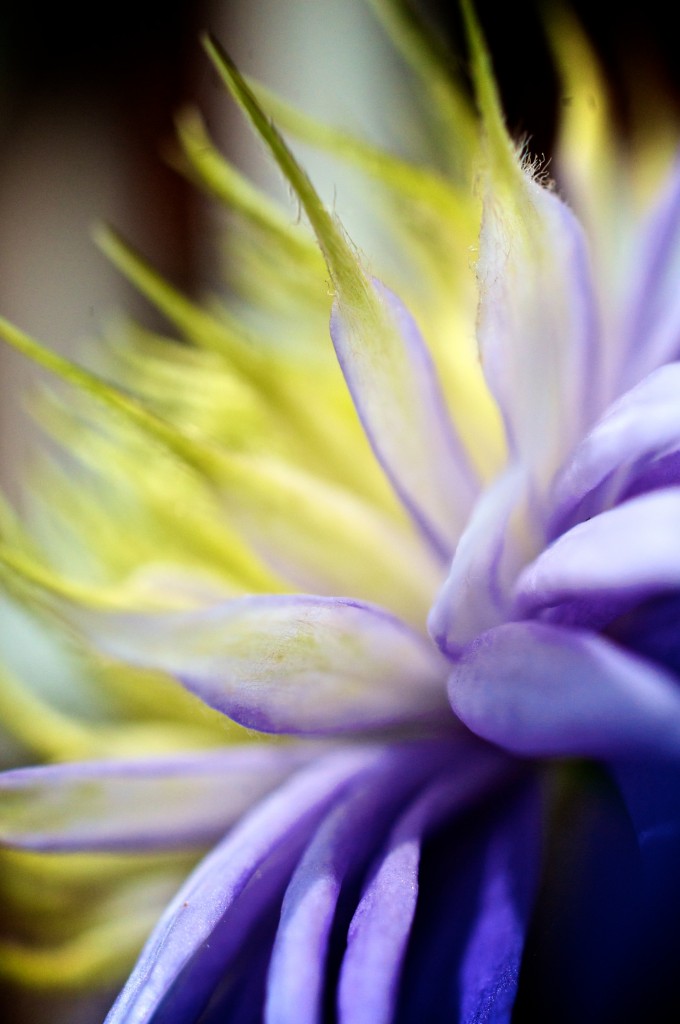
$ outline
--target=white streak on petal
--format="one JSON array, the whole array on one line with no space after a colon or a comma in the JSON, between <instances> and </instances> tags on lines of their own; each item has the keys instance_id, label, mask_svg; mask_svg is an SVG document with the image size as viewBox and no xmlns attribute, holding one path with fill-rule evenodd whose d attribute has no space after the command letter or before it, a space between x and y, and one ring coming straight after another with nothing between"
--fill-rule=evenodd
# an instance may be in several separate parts
<instances>
[{"instance_id":1,"label":"white streak on petal","mask_svg":"<svg viewBox=\"0 0 680 1024\"><path fill-rule=\"evenodd\" d=\"M240 899L248 884L268 886L263 868L268 858L280 851L295 861L300 847L328 806L352 779L380 758L382 752L356 748L321 759L307 771L299 774L264 801L221 843L205 858L169 905L143 950L136 967L106 1020L106 1024L150 1024L163 1005L169 992L177 987L185 971L190 972L195 958L203 956L209 962L198 965L193 983L180 994L179 1000L185 1002L186 1019L195 1019L237 951L247 926L252 927L252 917L263 911L253 890L248 901ZM221 955L217 959L210 952L211 940ZM285 875L288 868L284 863L277 868ZM264 912L272 913L264 898ZM229 925L236 912L235 928Z\"/></svg>"},{"instance_id":2,"label":"white streak on petal","mask_svg":"<svg viewBox=\"0 0 680 1024\"><path fill-rule=\"evenodd\" d=\"M132 761L104 761L23 768L0 774L0 844L27 849L57 851L103 851L148 850L201 847L218 839L249 807L313 756L318 756L319 750L307 745L283 748L253 744L220 751Z\"/></svg>"}]
</instances>

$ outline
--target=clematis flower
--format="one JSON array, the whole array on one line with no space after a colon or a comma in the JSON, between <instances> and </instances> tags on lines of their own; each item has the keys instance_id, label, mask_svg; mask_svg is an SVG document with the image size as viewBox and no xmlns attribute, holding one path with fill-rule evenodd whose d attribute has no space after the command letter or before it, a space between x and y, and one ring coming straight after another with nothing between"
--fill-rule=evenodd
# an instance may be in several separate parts
<instances>
[{"instance_id":1,"label":"clematis flower","mask_svg":"<svg viewBox=\"0 0 680 1024\"><path fill-rule=\"evenodd\" d=\"M235 725L217 748L203 736L151 758L141 745L116 756L16 769L1 776L0 836L6 845L43 854L207 852L166 906L107 1020L108 1024L379 1022L662 1019L669 1010L678 945L680 805L679 570L680 461L678 253L680 249L680 176L671 162L653 196L635 206L633 187L623 180L614 209L599 109L574 103L559 163L566 196L544 183L507 137L483 41L466 7L479 128L459 86L433 89L436 119L450 127L448 175L394 159L310 122L244 80L215 43L208 46L217 68L296 193L319 246L221 160L193 114L181 119L180 134L187 171L229 204L242 228L233 307L201 309L179 296L113 234L102 245L196 348L136 333L109 357L111 382L60 359L6 323L6 340L77 387L75 408L53 398L42 415L76 461L64 476L50 467L49 512L30 539L11 525L0 555L7 585L57 614L119 672L153 673ZM359 257L269 118L332 151L381 183L381 207L403 248L384 274ZM388 6L388 23L417 67L423 52ZM246 256L268 284L239 276ZM321 344L331 278L330 347ZM586 81L571 83L577 100L590 95ZM467 267L477 230L476 279Z\"/></svg>"}]
</instances>

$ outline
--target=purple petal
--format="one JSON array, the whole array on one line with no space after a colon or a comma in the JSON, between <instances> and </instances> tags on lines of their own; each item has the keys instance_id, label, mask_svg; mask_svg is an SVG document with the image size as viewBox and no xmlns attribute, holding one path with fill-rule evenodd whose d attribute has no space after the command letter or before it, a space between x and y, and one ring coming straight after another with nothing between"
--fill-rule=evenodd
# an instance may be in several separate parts
<instances>
[{"instance_id":1,"label":"purple petal","mask_svg":"<svg viewBox=\"0 0 680 1024\"><path fill-rule=\"evenodd\" d=\"M599 628L643 599L657 592L680 588L680 487L649 493L577 525L547 548L520 576L516 590L516 611L522 616L537 615L542 609L552 609L552 618ZM564 606L562 617L559 606Z\"/></svg>"},{"instance_id":2,"label":"purple petal","mask_svg":"<svg viewBox=\"0 0 680 1024\"><path fill-rule=\"evenodd\" d=\"M680 449L680 362L659 368L615 402L582 442L557 479L553 491L554 508L548 533L553 537L579 520L588 518L612 506L633 489L640 491L640 479L651 474L656 463Z\"/></svg>"},{"instance_id":3,"label":"purple petal","mask_svg":"<svg viewBox=\"0 0 680 1024\"><path fill-rule=\"evenodd\" d=\"M105 1024L144 1024L193 1019L206 1004L219 980L224 975L259 916L275 913L272 902L320 818L348 784L382 757L383 749L356 748L322 758L306 771L302 771L254 809L200 865L167 908L141 955L136 967L108 1017Z\"/></svg>"},{"instance_id":4,"label":"purple petal","mask_svg":"<svg viewBox=\"0 0 680 1024\"><path fill-rule=\"evenodd\" d=\"M658 664L680 676L680 631L677 626L680 621L680 593L675 591L670 594L655 597L636 606L628 612L619 617L607 627L607 635L613 640L633 652Z\"/></svg>"},{"instance_id":5,"label":"purple petal","mask_svg":"<svg viewBox=\"0 0 680 1024\"><path fill-rule=\"evenodd\" d=\"M525 519L523 515L527 500L527 478L521 467L515 466L506 471L482 496L460 541L451 565L449 574L431 610L428 620L428 631L441 650L448 656L455 656L479 633L503 621L511 609L511 585L531 543L531 539L520 535Z\"/></svg>"},{"instance_id":6,"label":"purple petal","mask_svg":"<svg viewBox=\"0 0 680 1024\"><path fill-rule=\"evenodd\" d=\"M655 760L643 763L615 762L611 769L624 799L636 832L643 858L654 861L656 853L667 848L672 849L674 874L676 878L676 885L680 886L677 870L677 857L680 850L680 769L677 763Z\"/></svg>"},{"instance_id":7,"label":"purple petal","mask_svg":"<svg viewBox=\"0 0 680 1024\"><path fill-rule=\"evenodd\" d=\"M106 761L19 769L0 774L0 843L20 848L66 852L90 850L111 851L201 847L217 840L241 815L292 772L315 756L314 748L307 746L281 748L256 744L218 751L135 761Z\"/></svg>"},{"instance_id":8,"label":"purple petal","mask_svg":"<svg viewBox=\"0 0 680 1024\"><path fill-rule=\"evenodd\" d=\"M531 472L533 480L542 486L548 481L594 416L599 400L593 391L599 356L597 349L598 319L585 236L573 213L553 194L526 178L521 194L512 194L510 187L491 189L484 208L478 267L480 294L478 336L485 375L503 415L511 451Z\"/></svg>"},{"instance_id":9,"label":"purple petal","mask_svg":"<svg viewBox=\"0 0 680 1024\"><path fill-rule=\"evenodd\" d=\"M636 247L636 258L632 269L632 298L624 313L620 330L623 337L623 345L619 342L622 357L620 363L620 389L625 390L660 365L678 358L680 354L680 292L677 287L680 273L680 159L669 177L666 189L645 223Z\"/></svg>"},{"instance_id":10,"label":"purple petal","mask_svg":"<svg viewBox=\"0 0 680 1024\"><path fill-rule=\"evenodd\" d=\"M359 786L352 787L345 799L337 803L319 829L294 874L285 896L270 968L265 1019L268 1024L313 1024L321 1018L329 940L343 883L348 875L356 876L390 824L398 809L427 776L451 759L449 743L441 747L430 743L429 747L395 748L370 775L364 775Z\"/></svg>"},{"instance_id":11,"label":"purple petal","mask_svg":"<svg viewBox=\"0 0 680 1024\"><path fill-rule=\"evenodd\" d=\"M111 613L80 613L90 638L108 654L140 666L168 671L208 704L246 726L263 731L325 734L417 724L441 724L447 706L445 690L445 665L438 652L425 637L380 608L347 599L276 595L237 599L210 608L183 612L125 614Z\"/></svg>"},{"instance_id":12,"label":"purple petal","mask_svg":"<svg viewBox=\"0 0 680 1024\"><path fill-rule=\"evenodd\" d=\"M515 919L517 932L522 932L536 881L535 862L541 835L535 815L524 811L535 809L535 785L513 779L514 784L477 802L468 812L442 824L423 847L419 878L418 904L404 963L394 1018L398 1022L451 1021L497 1020L492 1011L513 998L522 938L520 934L516 943L507 922ZM500 957L494 958L493 944L480 941L486 920L497 909L499 926L502 930ZM504 887L494 881L506 865L512 876L519 861L517 876L508 878ZM511 851L517 836L517 855L502 856L507 837ZM495 925L491 921L487 930L493 932Z\"/></svg>"},{"instance_id":13,"label":"purple petal","mask_svg":"<svg viewBox=\"0 0 680 1024\"><path fill-rule=\"evenodd\" d=\"M674 677L594 634L531 622L504 624L482 636L466 650L450 676L449 693L454 710L473 732L521 756L591 756L636 755L653 750L656 756L680 755L680 690Z\"/></svg>"},{"instance_id":14,"label":"purple petal","mask_svg":"<svg viewBox=\"0 0 680 1024\"><path fill-rule=\"evenodd\" d=\"M339 1015L344 1024L388 1024L393 1018L398 995L401 971L418 897L421 847L424 837L475 800L508 773L509 763L486 748L467 749L459 763L431 784L411 804L395 826L365 890L351 924L339 985Z\"/></svg>"},{"instance_id":15,"label":"purple petal","mask_svg":"<svg viewBox=\"0 0 680 1024\"><path fill-rule=\"evenodd\" d=\"M479 893L477 913L460 969L461 1024L510 1024L516 994L528 920L534 900L539 878L541 834L540 808L536 792L532 790L511 805L493 830L486 853Z\"/></svg>"},{"instance_id":16,"label":"purple petal","mask_svg":"<svg viewBox=\"0 0 680 1024\"><path fill-rule=\"evenodd\" d=\"M450 420L432 359L413 319L401 302L384 286L375 281L374 287L392 331L359 322L352 310L335 303L331 319L331 334L337 355L360 418L376 456L402 502L436 552L446 560L450 557L480 487Z\"/></svg>"}]
</instances>

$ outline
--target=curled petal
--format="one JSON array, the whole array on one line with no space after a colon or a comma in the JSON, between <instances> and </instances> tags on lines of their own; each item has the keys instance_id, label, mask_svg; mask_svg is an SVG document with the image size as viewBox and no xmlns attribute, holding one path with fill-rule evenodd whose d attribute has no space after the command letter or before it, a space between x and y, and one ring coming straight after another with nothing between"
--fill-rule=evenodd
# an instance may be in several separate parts
<instances>
[{"instance_id":1,"label":"curled petal","mask_svg":"<svg viewBox=\"0 0 680 1024\"><path fill-rule=\"evenodd\" d=\"M382 609L348 599L277 595L239 599L198 611L156 614L82 613L81 620L93 640L107 653L137 665L166 670L211 706L244 725L261 731L327 734L421 723L439 724L446 707L444 662L427 639Z\"/></svg>"},{"instance_id":2,"label":"curled petal","mask_svg":"<svg viewBox=\"0 0 680 1024\"><path fill-rule=\"evenodd\" d=\"M680 409L677 401L680 390L680 363L672 363L659 368L615 402L581 443L556 480L552 498L554 506L548 531L551 536L557 535L576 522L590 517L610 507L632 490L638 493L651 483L650 477L659 463L680 450ZM680 480L680 466L675 481Z\"/></svg>"},{"instance_id":3,"label":"curled petal","mask_svg":"<svg viewBox=\"0 0 680 1024\"><path fill-rule=\"evenodd\" d=\"M641 496L576 526L557 540L526 568L518 580L516 591L516 611L523 616L535 615L550 608L551 618L599 628L643 599L656 593L680 588L680 488L669 488Z\"/></svg>"},{"instance_id":4,"label":"curled petal","mask_svg":"<svg viewBox=\"0 0 680 1024\"><path fill-rule=\"evenodd\" d=\"M131 761L101 761L82 764L75 763L20 769L0 774L0 844L28 849L66 852L92 850L102 851L149 850L200 847L218 839L250 806L316 754L311 746L279 748L254 744L215 752Z\"/></svg>"},{"instance_id":5,"label":"curled petal","mask_svg":"<svg viewBox=\"0 0 680 1024\"><path fill-rule=\"evenodd\" d=\"M680 756L680 690L673 676L625 652L604 638L588 633L531 622L505 624L484 634L466 650L449 678L449 694L454 710L472 731L516 754L526 756L592 756L637 755L652 752L657 756Z\"/></svg>"}]
</instances>

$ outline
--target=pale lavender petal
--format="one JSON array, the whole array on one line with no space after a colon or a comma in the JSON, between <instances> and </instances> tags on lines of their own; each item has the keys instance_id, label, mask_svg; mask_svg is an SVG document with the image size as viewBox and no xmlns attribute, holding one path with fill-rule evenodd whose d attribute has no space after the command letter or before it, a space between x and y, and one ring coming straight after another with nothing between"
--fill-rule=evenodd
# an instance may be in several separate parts
<instances>
[{"instance_id":1,"label":"pale lavender petal","mask_svg":"<svg viewBox=\"0 0 680 1024\"><path fill-rule=\"evenodd\" d=\"M110 655L139 666L166 670L212 707L245 725L262 731L325 734L399 726L441 723L446 706L444 661L428 639L381 608L348 599L277 595L238 599L208 608L183 612L129 614L96 612L79 613L81 622L96 645Z\"/></svg>"},{"instance_id":2,"label":"pale lavender petal","mask_svg":"<svg viewBox=\"0 0 680 1024\"><path fill-rule=\"evenodd\" d=\"M503 415L512 454L528 468L539 489L546 484L595 415L599 400L594 393L599 355L597 348L598 318L585 237L577 219L558 197L527 178L521 193L493 189L485 202L477 269L480 285L478 336L485 375Z\"/></svg>"},{"instance_id":3,"label":"pale lavender petal","mask_svg":"<svg viewBox=\"0 0 680 1024\"><path fill-rule=\"evenodd\" d=\"M643 599L659 592L680 588L680 487L645 494L576 526L549 546L519 577L516 590L516 612L521 616L535 615L549 609L552 621L567 621L599 628Z\"/></svg>"},{"instance_id":4,"label":"pale lavender petal","mask_svg":"<svg viewBox=\"0 0 680 1024\"><path fill-rule=\"evenodd\" d=\"M534 788L511 804L495 824L486 853L479 894L477 913L459 971L461 1014L461 1024L509 1024L512 1016L528 922L539 881L541 834L540 802Z\"/></svg>"},{"instance_id":5,"label":"pale lavender petal","mask_svg":"<svg viewBox=\"0 0 680 1024\"><path fill-rule=\"evenodd\" d=\"M191 1019L207 1004L215 986L237 955L246 935L261 914L274 912L271 902L327 808L353 780L383 756L384 750L357 747L325 757L297 775L257 806L199 866L166 910L141 955L137 965L106 1020L106 1024L144 1024Z\"/></svg>"},{"instance_id":6,"label":"pale lavender petal","mask_svg":"<svg viewBox=\"0 0 680 1024\"><path fill-rule=\"evenodd\" d=\"M515 770L506 759L486 747L467 748L459 761L443 777L439 776L411 804L394 827L363 894L349 929L347 949L343 961L338 994L339 1018L342 1024L389 1024L393 1019L399 988L401 971L418 899L420 858L423 839L441 824L462 810L496 784L512 775Z\"/></svg>"},{"instance_id":7,"label":"pale lavender petal","mask_svg":"<svg viewBox=\"0 0 680 1024\"><path fill-rule=\"evenodd\" d=\"M331 930L341 890L347 876L356 875L375 848L400 807L433 771L440 770L445 761L451 762L455 744L394 748L370 775L364 774L360 785L350 788L345 799L337 803L319 829L294 874L285 896L269 974L265 1019L268 1024L314 1024L321 1018L327 955ZM467 752L470 742L463 742Z\"/></svg>"},{"instance_id":8,"label":"pale lavender petal","mask_svg":"<svg viewBox=\"0 0 680 1024\"><path fill-rule=\"evenodd\" d=\"M438 554L450 558L479 488L479 483L451 423L432 359L413 319L405 307L385 286L375 281L374 288L392 329L389 333L373 328L352 316L352 310L336 303L331 318L331 334L337 355L364 429L378 459L401 501Z\"/></svg>"},{"instance_id":9,"label":"pale lavender petal","mask_svg":"<svg viewBox=\"0 0 680 1024\"><path fill-rule=\"evenodd\" d=\"M653 752L655 756L680 756L680 689L674 676L625 651L604 638L590 633L532 622L504 624L486 633L468 648L450 675L449 692L453 709L474 733L521 756L636 756Z\"/></svg>"},{"instance_id":10,"label":"pale lavender petal","mask_svg":"<svg viewBox=\"0 0 680 1024\"><path fill-rule=\"evenodd\" d=\"M468 527L462 536L451 564L449 574L431 610L428 620L428 629L434 641L447 656L455 656L479 633L503 621L511 609L511 586L527 552L532 552L534 540L528 530L525 513L528 499L528 482L522 466L512 466L482 496L473 513Z\"/></svg>"},{"instance_id":11,"label":"pale lavender petal","mask_svg":"<svg viewBox=\"0 0 680 1024\"><path fill-rule=\"evenodd\" d=\"M632 490L640 491L641 478L650 477L659 461L680 451L680 363L674 363L659 368L615 402L578 447L557 478L552 493L553 510L548 533L554 537L576 522L590 517L612 506ZM680 468L675 483L680 481Z\"/></svg>"},{"instance_id":12,"label":"pale lavender petal","mask_svg":"<svg viewBox=\"0 0 680 1024\"><path fill-rule=\"evenodd\" d=\"M13 770L0 775L0 844L21 848L64 852L92 850L104 851L147 850L200 847L215 841L248 809L295 770L320 753L311 744L277 748L269 745L253 744L216 751L131 761L107 761L65 764Z\"/></svg>"},{"instance_id":13,"label":"pale lavender petal","mask_svg":"<svg viewBox=\"0 0 680 1024\"><path fill-rule=\"evenodd\" d=\"M636 248L636 259L632 271L631 297L624 312L620 329L622 336L620 370L620 389L625 390L660 365L678 358L680 354L680 291L677 286L680 275L680 160L677 161L665 188L643 227Z\"/></svg>"}]
</instances>

